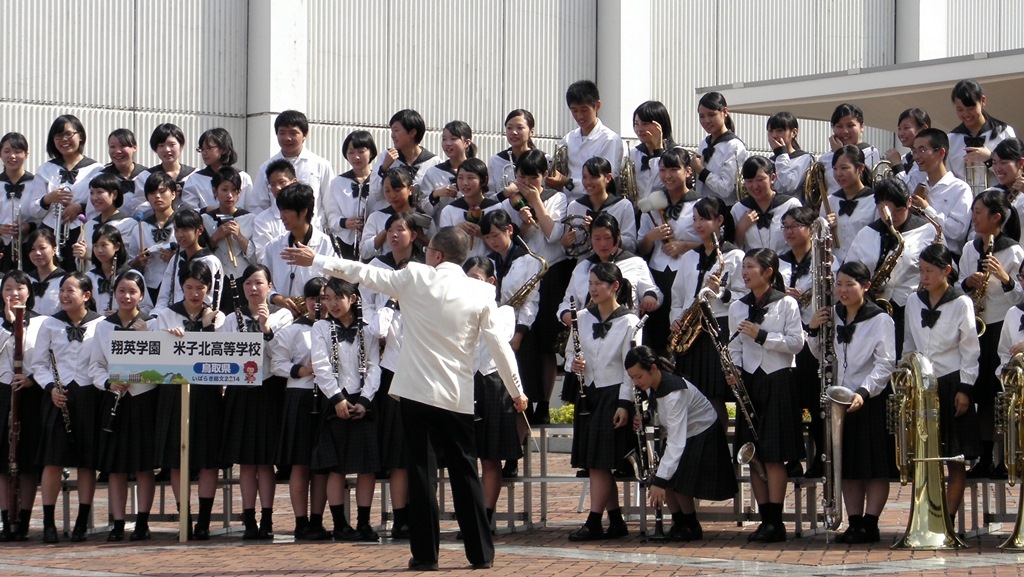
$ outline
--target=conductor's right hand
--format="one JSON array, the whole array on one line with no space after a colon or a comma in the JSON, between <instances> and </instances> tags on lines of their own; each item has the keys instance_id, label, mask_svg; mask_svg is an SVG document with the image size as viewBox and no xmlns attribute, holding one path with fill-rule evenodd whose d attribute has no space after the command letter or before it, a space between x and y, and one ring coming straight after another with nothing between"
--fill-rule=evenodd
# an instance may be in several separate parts
<instances>
[{"instance_id":1,"label":"conductor's right hand","mask_svg":"<svg viewBox=\"0 0 1024 577\"><path fill-rule=\"evenodd\" d=\"M522 413L528 408L529 404L529 399L525 395L521 395L513 399L513 403L514 409L518 412Z\"/></svg>"}]
</instances>

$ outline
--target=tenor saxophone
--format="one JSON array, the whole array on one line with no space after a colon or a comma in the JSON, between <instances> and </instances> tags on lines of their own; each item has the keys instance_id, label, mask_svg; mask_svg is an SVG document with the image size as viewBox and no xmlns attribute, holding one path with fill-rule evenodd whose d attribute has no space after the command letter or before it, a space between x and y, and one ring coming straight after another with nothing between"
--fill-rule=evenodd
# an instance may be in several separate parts
<instances>
[{"instance_id":1,"label":"tenor saxophone","mask_svg":"<svg viewBox=\"0 0 1024 577\"><path fill-rule=\"evenodd\" d=\"M704 327L703 316L701 309L701 295L707 287L705 285L698 293L693 302L684 312L680 319L680 330L671 330L666 351L675 354L685 354L690 349ZM714 248L718 256L718 266L712 275L721 278L725 268L725 262L716 233L712 233L712 240Z\"/></svg>"},{"instance_id":2,"label":"tenor saxophone","mask_svg":"<svg viewBox=\"0 0 1024 577\"><path fill-rule=\"evenodd\" d=\"M996 433L1004 435L1004 462L1007 468L1007 481L1010 486L1014 486L1024 467L1024 453L1020 444L1024 438L1024 383L1024 353L1016 353L1000 372L1000 380L1004 390L997 395L995 411ZM1017 516L1012 533L999 547L1005 549L1024 550L1024 496L1019 500Z\"/></svg>"},{"instance_id":3,"label":"tenor saxophone","mask_svg":"<svg viewBox=\"0 0 1024 577\"><path fill-rule=\"evenodd\" d=\"M521 237L517 236L516 241L522 246L529 256L539 261L541 267L539 271L528 279L514 294L510 296L504 304L516 309L520 308L526 301L529 296L536 288L541 280L546 274L548 270L548 263L545 259L530 249L525 241Z\"/></svg>"},{"instance_id":4,"label":"tenor saxophone","mask_svg":"<svg viewBox=\"0 0 1024 577\"><path fill-rule=\"evenodd\" d=\"M904 250L905 242L903 236L894 226L890 210L883 205L883 222L897 241L897 245L885 258L872 277L871 282L870 294L877 304L883 308L891 317L893 313L892 303L882 297L885 288Z\"/></svg>"}]
</instances>

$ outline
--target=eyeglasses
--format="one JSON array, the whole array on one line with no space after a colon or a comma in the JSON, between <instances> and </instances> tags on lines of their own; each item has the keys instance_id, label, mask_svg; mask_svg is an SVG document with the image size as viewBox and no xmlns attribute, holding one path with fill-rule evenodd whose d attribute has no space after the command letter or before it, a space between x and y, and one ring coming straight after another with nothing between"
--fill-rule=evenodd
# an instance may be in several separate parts
<instances>
[{"instance_id":1,"label":"eyeglasses","mask_svg":"<svg viewBox=\"0 0 1024 577\"><path fill-rule=\"evenodd\" d=\"M54 140L70 140L79 133L76 131L67 131L62 133L54 135Z\"/></svg>"},{"instance_id":2,"label":"eyeglasses","mask_svg":"<svg viewBox=\"0 0 1024 577\"><path fill-rule=\"evenodd\" d=\"M799 224L795 224L793 225L783 225L782 227L783 231L795 231L803 228L807 228L807 225Z\"/></svg>"},{"instance_id":3,"label":"eyeglasses","mask_svg":"<svg viewBox=\"0 0 1024 577\"><path fill-rule=\"evenodd\" d=\"M912 149L912 154L918 156L923 156L931 152L940 150L936 148L929 148L919 147L921 148Z\"/></svg>"},{"instance_id":4,"label":"eyeglasses","mask_svg":"<svg viewBox=\"0 0 1024 577\"><path fill-rule=\"evenodd\" d=\"M194 152L201 153L205 151L211 151L218 150L221 148L217 145L208 145L201 147L197 147Z\"/></svg>"},{"instance_id":5,"label":"eyeglasses","mask_svg":"<svg viewBox=\"0 0 1024 577\"><path fill-rule=\"evenodd\" d=\"M440 254L443 259L444 253L441 251L433 247L428 245L425 249L427 251L434 251Z\"/></svg>"}]
</instances>

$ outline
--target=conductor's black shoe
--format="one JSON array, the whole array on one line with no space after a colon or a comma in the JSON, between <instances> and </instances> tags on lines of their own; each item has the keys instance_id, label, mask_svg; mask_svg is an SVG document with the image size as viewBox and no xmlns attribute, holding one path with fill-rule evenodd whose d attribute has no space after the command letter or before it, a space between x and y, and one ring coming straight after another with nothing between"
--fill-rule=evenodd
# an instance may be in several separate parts
<instances>
[{"instance_id":1,"label":"conductor's black shoe","mask_svg":"<svg viewBox=\"0 0 1024 577\"><path fill-rule=\"evenodd\" d=\"M787 477L791 478L795 478L804 476L804 472L801 463L798 461L791 461L786 464Z\"/></svg>"},{"instance_id":2,"label":"conductor's black shoe","mask_svg":"<svg viewBox=\"0 0 1024 577\"><path fill-rule=\"evenodd\" d=\"M804 475L805 478L810 479L816 479L824 476L824 465L822 459L819 457L815 457L810 463Z\"/></svg>"},{"instance_id":3,"label":"conductor's black shoe","mask_svg":"<svg viewBox=\"0 0 1024 577\"><path fill-rule=\"evenodd\" d=\"M600 528L595 529L590 526L585 524L582 527L568 535L568 539L575 542L590 541L605 539L605 532Z\"/></svg>"},{"instance_id":4,"label":"conductor's black shoe","mask_svg":"<svg viewBox=\"0 0 1024 577\"><path fill-rule=\"evenodd\" d=\"M129 540L133 542L138 541L143 541L150 540L152 537L150 530L146 528L141 529L137 528L130 534Z\"/></svg>"},{"instance_id":5,"label":"conductor's black shoe","mask_svg":"<svg viewBox=\"0 0 1024 577\"><path fill-rule=\"evenodd\" d=\"M997 480L1007 480L1008 476L1008 472L1004 463L1000 463L991 469L990 475L990 479Z\"/></svg>"},{"instance_id":6,"label":"conductor's black shoe","mask_svg":"<svg viewBox=\"0 0 1024 577\"><path fill-rule=\"evenodd\" d=\"M59 542L58 534L57 530L55 526L44 527L43 534L43 542L48 544L55 543Z\"/></svg>"},{"instance_id":7,"label":"conductor's black shoe","mask_svg":"<svg viewBox=\"0 0 1024 577\"><path fill-rule=\"evenodd\" d=\"M626 537L630 534L629 533L626 523L611 523L608 528L604 533L605 538L610 539Z\"/></svg>"},{"instance_id":8,"label":"conductor's black shoe","mask_svg":"<svg viewBox=\"0 0 1024 577\"><path fill-rule=\"evenodd\" d=\"M471 563L471 569L476 570L489 569L493 567L493 561L486 561L478 563Z\"/></svg>"},{"instance_id":9,"label":"conductor's black shoe","mask_svg":"<svg viewBox=\"0 0 1024 577\"><path fill-rule=\"evenodd\" d=\"M993 464L990 462L980 462L976 464L967 472L966 477L970 479L975 479L990 478L993 468Z\"/></svg>"},{"instance_id":10,"label":"conductor's black shoe","mask_svg":"<svg viewBox=\"0 0 1024 577\"><path fill-rule=\"evenodd\" d=\"M124 541L125 537L123 528L116 528L111 529L107 537L107 542L120 542Z\"/></svg>"},{"instance_id":11,"label":"conductor's black shoe","mask_svg":"<svg viewBox=\"0 0 1024 577\"><path fill-rule=\"evenodd\" d=\"M421 571L438 571L438 565L436 562L420 561L414 558L410 558L408 565L408 570Z\"/></svg>"}]
</instances>

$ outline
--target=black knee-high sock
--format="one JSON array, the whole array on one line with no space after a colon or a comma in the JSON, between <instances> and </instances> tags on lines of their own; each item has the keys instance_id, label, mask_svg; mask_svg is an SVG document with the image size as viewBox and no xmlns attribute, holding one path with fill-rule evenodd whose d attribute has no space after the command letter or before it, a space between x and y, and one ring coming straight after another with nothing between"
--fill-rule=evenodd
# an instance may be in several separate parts
<instances>
[{"instance_id":1,"label":"black knee-high sock","mask_svg":"<svg viewBox=\"0 0 1024 577\"><path fill-rule=\"evenodd\" d=\"M44 527L55 527L55 505L43 505L43 523Z\"/></svg>"},{"instance_id":2,"label":"black knee-high sock","mask_svg":"<svg viewBox=\"0 0 1024 577\"><path fill-rule=\"evenodd\" d=\"M621 508L616 508L608 510L608 514L609 522L613 524L624 524L624 520L622 516Z\"/></svg>"},{"instance_id":3,"label":"black knee-high sock","mask_svg":"<svg viewBox=\"0 0 1024 577\"><path fill-rule=\"evenodd\" d=\"M350 526L345 516L344 505L331 505L330 508L335 530L341 529Z\"/></svg>"},{"instance_id":4,"label":"black knee-high sock","mask_svg":"<svg viewBox=\"0 0 1024 577\"><path fill-rule=\"evenodd\" d=\"M308 516L296 516L295 519L295 531L301 531L305 529L305 528L309 526L309 520Z\"/></svg>"},{"instance_id":5,"label":"black knee-high sock","mask_svg":"<svg viewBox=\"0 0 1024 577\"><path fill-rule=\"evenodd\" d=\"M357 506L357 527L369 526L371 506Z\"/></svg>"},{"instance_id":6,"label":"black knee-high sock","mask_svg":"<svg viewBox=\"0 0 1024 577\"><path fill-rule=\"evenodd\" d=\"M121 531L123 532L125 525L125 521L126 520L123 519L119 520L114 520L113 525L113 530L117 531Z\"/></svg>"},{"instance_id":7,"label":"black knee-high sock","mask_svg":"<svg viewBox=\"0 0 1024 577\"><path fill-rule=\"evenodd\" d=\"M210 521L214 502L214 498L207 498L199 497L199 511L196 526L201 529L209 530Z\"/></svg>"},{"instance_id":8,"label":"black knee-high sock","mask_svg":"<svg viewBox=\"0 0 1024 577\"><path fill-rule=\"evenodd\" d=\"M148 521L150 516L150 512L139 512L136 516L136 530L148 530Z\"/></svg>"},{"instance_id":9,"label":"black knee-high sock","mask_svg":"<svg viewBox=\"0 0 1024 577\"><path fill-rule=\"evenodd\" d=\"M863 528L869 531L878 531L878 525L879 517L875 515L865 514L863 517Z\"/></svg>"},{"instance_id":10,"label":"black knee-high sock","mask_svg":"<svg viewBox=\"0 0 1024 577\"><path fill-rule=\"evenodd\" d=\"M272 519L273 517L273 508L263 507L261 510L260 526L264 528L268 528L272 527L273 523Z\"/></svg>"},{"instance_id":11,"label":"black knee-high sock","mask_svg":"<svg viewBox=\"0 0 1024 577\"><path fill-rule=\"evenodd\" d=\"M601 523L602 514L599 512L590 512L586 521L584 524L590 527L594 530L600 530L602 526Z\"/></svg>"},{"instance_id":12,"label":"black knee-high sock","mask_svg":"<svg viewBox=\"0 0 1024 577\"><path fill-rule=\"evenodd\" d=\"M242 513L243 521L244 526L248 529L256 529L256 521L255 508L249 509L243 509Z\"/></svg>"},{"instance_id":13,"label":"black knee-high sock","mask_svg":"<svg viewBox=\"0 0 1024 577\"><path fill-rule=\"evenodd\" d=\"M671 513L672 525L683 526L684 514L680 511L675 512Z\"/></svg>"},{"instance_id":14,"label":"black knee-high sock","mask_svg":"<svg viewBox=\"0 0 1024 577\"><path fill-rule=\"evenodd\" d=\"M88 523L88 518L91 512L92 506L91 504L80 504L79 509L74 528L74 532L80 532L86 530Z\"/></svg>"},{"instance_id":15,"label":"black knee-high sock","mask_svg":"<svg viewBox=\"0 0 1024 577\"><path fill-rule=\"evenodd\" d=\"M679 514L680 518L680 526L691 527L698 526L699 524L697 521L697 516L696 512L688 514L680 512Z\"/></svg>"},{"instance_id":16,"label":"black knee-high sock","mask_svg":"<svg viewBox=\"0 0 1024 577\"><path fill-rule=\"evenodd\" d=\"M318 528L323 528L323 514L311 514L309 520L310 526Z\"/></svg>"},{"instance_id":17,"label":"black knee-high sock","mask_svg":"<svg viewBox=\"0 0 1024 577\"><path fill-rule=\"evenodd\" d=\"M851 529L860 529L864 524L864 515L854 515L850 514L848 518L848 527Z\"/></svg>"},{"instance_id":18,"label":"black knee-high sock","mask_svg":"<svg viewBox=\"0 0 1024 577\"><path fill-rule=\"evenodd\" d=\"M393 510L393 525L396 527L401 527L408 524L407 508L403 507L404 508L397 508Z\"/></svg>"}]
</instances>

